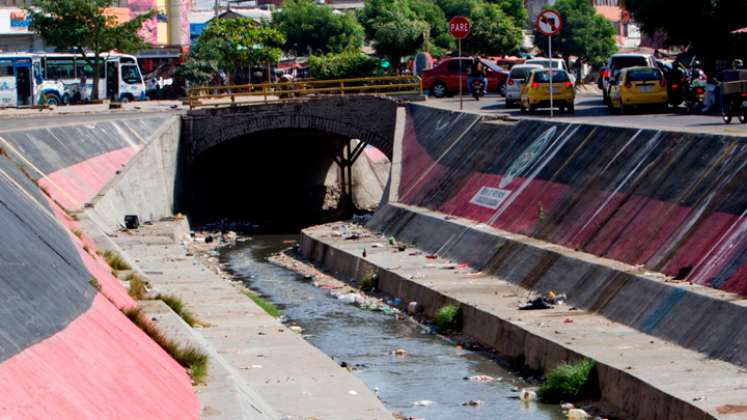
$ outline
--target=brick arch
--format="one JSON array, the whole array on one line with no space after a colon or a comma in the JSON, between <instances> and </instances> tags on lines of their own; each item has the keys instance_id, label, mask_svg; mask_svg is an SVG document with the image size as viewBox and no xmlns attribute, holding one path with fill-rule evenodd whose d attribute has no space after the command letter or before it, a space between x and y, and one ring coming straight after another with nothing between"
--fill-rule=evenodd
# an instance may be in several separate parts
<instances>
[{"instance_id":1,"label":"brick arch","mask_svg":"<svg viewBox=\"0 0 747 420\"><path fill-rule=\"evenodd\" d=\"M350 96L312 98L299 101L293 101L265 104L228 107L192 111L183 117L185 121L183 138L187 162L191 162L204 152L227 141L243 137L250 141L253 133L284 129L312 130L325 132L343 137L359 139L379 149L391 160L396 116L397 101L390 98L366 95L354 95Z\"/></svg>"}]
</instances>

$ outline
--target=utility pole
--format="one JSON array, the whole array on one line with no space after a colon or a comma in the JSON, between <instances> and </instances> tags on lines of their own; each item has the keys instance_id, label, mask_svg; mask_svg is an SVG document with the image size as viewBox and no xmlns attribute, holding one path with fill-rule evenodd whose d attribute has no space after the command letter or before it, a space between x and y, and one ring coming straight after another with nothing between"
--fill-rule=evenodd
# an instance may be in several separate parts
<instances>
[{"instance_id":1,"label":"utility pole","mask_svg":"<svg viewBox=\"0 0 747 420\"><path fill-rule=\"evenodd\" d=\"M215 0L214 5L214 9L215 17L217 18L220 13L220 0Z\"/></svg>"}]
</instances>

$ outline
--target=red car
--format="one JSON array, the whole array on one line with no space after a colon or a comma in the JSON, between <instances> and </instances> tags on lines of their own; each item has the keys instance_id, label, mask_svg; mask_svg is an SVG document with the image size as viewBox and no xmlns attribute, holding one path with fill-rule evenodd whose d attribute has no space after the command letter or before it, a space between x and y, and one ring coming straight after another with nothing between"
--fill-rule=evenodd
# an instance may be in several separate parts
<instances>
[{"instance_id":1,"label":"red car","mask_svg":"<svg viewBox=\"0 0 747 420\"><path fill-rule=\"evenodd\" d=\"M422 76L423 89L429 89L432 96L440 98L455 93L459 91L459 68L460 62L462 67L461 78L462 87L464 93L468 93L467 82L467 78L473 59L469 57L458 58L454 57L443 60L435 67L425 71ZM500 92L506 81L509 73L494 63L485 59L481 59L482 64L488 80L488 84L487 88L488 92Z\"/></svg>"}]
</instances>

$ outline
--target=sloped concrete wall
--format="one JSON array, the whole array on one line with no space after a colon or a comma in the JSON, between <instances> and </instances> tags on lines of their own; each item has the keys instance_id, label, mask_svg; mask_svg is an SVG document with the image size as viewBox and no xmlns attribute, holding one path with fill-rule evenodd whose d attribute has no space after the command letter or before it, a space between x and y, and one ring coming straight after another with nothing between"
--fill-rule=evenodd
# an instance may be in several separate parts
<instances>
[{"instance_id":1,"label":"sloped concrete wall","mask_svg":"<svg viewBox=\"0 0 747 420\"><path fill-rule=\"evenodd\" d=\"M4 418L46 418L69 419L94 418L198 418L199 408L187 372L123 315L121 310L135 304L106 264L96 253L92 241L81 231L72 213L91 199L148 140L147 134L164 122L152 119L94 124L86 127L34 130L23 133L0 133L0 221L3 231L0 253L0 309L4 322L0 323L0 412Z\"/></svg>"},{"instance_id":2,"label":"sloped concrete wall","mask_svg":"<svg viewBox=\"0 0 747 420\"><path fill-rule=\"evenodd\" d=\"M480 122L478 116L444 111L409 104L402 150L402 166L399 190L400 202L463 217L498 228L592 254L647 268L699 284L747 295L747 240L742 239L747 227L747 140L742 138L534 121L505 124Z\"/></svg>"}]
</instances>

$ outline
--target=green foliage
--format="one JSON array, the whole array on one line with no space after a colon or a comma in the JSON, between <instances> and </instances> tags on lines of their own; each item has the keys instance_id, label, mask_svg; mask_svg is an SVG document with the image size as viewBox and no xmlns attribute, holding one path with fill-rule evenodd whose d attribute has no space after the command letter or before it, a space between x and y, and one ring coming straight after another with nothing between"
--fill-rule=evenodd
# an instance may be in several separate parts
<instances>
[{"instance_id":1,"label":"green foliage","mask_svg":"<svg viewBox=\"0 0 747 420\"><path fill-rule=\"evenodd\" d=\"M266 300L251 290L246 289L242 292L248 297L268 314L271 316L276 318L281 316L282 314L281 310L277 308L274 304Z\"/></svg>"},{"instance_id":2,"label":"green foliage","mask_svg":"<svg viewBox=\"0 0 747 420\"><path fill-rule=\"evenodd\" d=\"M593 381L593 375L595 371L595 362L590 360L584 360L574 364L565 364L561 365L548 374L545 381L540 387L538 391L539 398L545 403L576 402L585 398L584 392Z\"/></svg>"},{"instance_id":3,"label":"green foliage","mask_svg":"<svg viewBox=\"0 0 747 420\"><path fill-rule=\"evenodd\" d=\"M273 14L273 25L285 35L286 39L285 46L286 50L295 50L298 55L304 55L310 50L315 53L338 53L352 48L357 49L363 45L364 37L364 30L353 13L336 13L331 7L317 4L312 0L286 0L281 8Z\"/></svg>"},{"instance_id":4,"label":"green foliage","mask_svg":"<svg viewBox=\"0 0 747 420\"><path fill-rule=\"evenodd\" d=\"M212 19L200 37L196 48L198 57L204 60L213 62L220 68L228 71L232 71L242 66L271 63L275 63L279 60L281 53L280 47L285 43L285 36L276 29L261 25L249 18L240 17L232 19Z\"/></svg>"},{"instance_id":5,"label":"green foliage","mask_svg":"<svg viewBox=\"0 0 747 420\"><path fill-rule=\"evenodd\" d=\"M329 54L322 56L313 56L309 57L309 64L311 73L315 79L339 79L365 77L373 75L378 67L378 60L360 52L356 51L348 51L338 54Z\"/></svg>"},{"instance_id":6,"label":"green foliage","mask_svg":"<svg viewBox=\"0 0 747 420\"><path fill-rule=\"evenodd\" d=\"M668 44L673 45L691 45L699 56L713 58L727 56L731 53L734 43L734 36L730 32L747 26L747 2L743 0L722 0L716 1L694 0L678 0L676 4L668 0L623 0L624 6L631 14L634 20L641 25L643 32L650 34L654 34L660 31L666 34Z\"/></svg>"},{"instance_id":7,"label":"green foliage","mask_svg":"<svg viewBox=\"0 0 747 420\"><path fill-rule=\"evenodd\" d=\"M180 345L164 336L162 332L151 322L147 318L139 307L124 310L125 315L182 366L188 369L193 383L198 384L203 382L207 373L207 368L208 356L198 349L191 345L185 346Z\"/></svg>"},{"instance_id":8,"label":"green foliage","mask_svg":"<svg viewBox=\"0 0 747 420\"><path fill-rule=\"evenodd\" d=\"M103 252L102 256L109 266L114 270L123 271L130 270L131 266L118 254L115 251L107 250Z\"/></svg>"},{"instance_id":9,"label":"green foliage","mask_svg":"<svg viewBox=\"0 0 747 420\"><path fill-rule=\"evenodd\" d=\"M125 280L128 281L129 286L128 289L128 293L133 299L138 300L144 300L147 296L147 291L146 286L147 282L138 275L134 273L130 273Z\"/></svg>"},{"instance_id":10,"label":"green foliage","mask_svg":"<svg viewBox=\"0 0 747 420\"><path fill-rule=\"evenodd\" d=\"M372 41L377 54L389 57L395 68L399 69L402 57L412 54L422 47L425 39L424 35L430 33L431 29L430 25L415 13L411 8L408 0L371 0L365 4L360 16L361 21L365 29L367 38Z\"/></svg>"},{"instance_id":11,"label":"green foliage","mask_svg":"<svg viewBox=\"0 0 747 420\"><path fill-rule=\"evenodd\" d=\"M471 34L462 41L463 50L468 53L479 53L489 55L502 55L516 52L520 48L523 36L521 31L527 18L526 8L512 0L508 0L492 3L481 0L437 0L438 5L444 10L447 19L460 15L468 17L471 22Z\"/></svg>"},{"instance_id":12,"label":"green foliage","mask_svg":"<svg viewBox=\"0 0 747 420\"><path fill-rule=\"evenodd\" d=\"M615 39L615 31L611 23L604 17L598 14L592 5L587 0L558 0L551 9L559 11L564 20L564 25L559 35L553 37L553 52L557 52L566 58L573 55L596 66L602 66L616 50ZM548 46L547 37L538 33L535 28L535 43L546 55Z\"/></svg>"},{"instance_id":13,"label":"green foliage","mask_svg":"<svg viewBox=\"0 0 747 420\"><path fill-rule=\"evenodd\" d=\"M439 309L432 323L442 332L457 332L461 331L463 322L463 313L461 307L453 304L448 304Z\"/></svg>"},{"instance_id":14,"label":"green foliage","mask_svg":"<svg viewBox=\"0 0 747 420\"><path fill-rule=\"evenodd\" d=\"M208 85L212 79L216 69L211 62L194 57L191 56L180 66L176 69L175 74L176 77L187 81L193 85L198 86Z\"/></svg>"},{"instance_id":15,"label":"green foliage","mask_svg":"<svg viewBox=\"0 0 747 420\"><path fill-rule=\"evenodd\" d=\"M363 277L360 282L360 289L366 291L375 291L378 287L379 277L379 273L375 270L369 270Z\"/></svg>"},{"instance_id":16,"label":"green foliage","mask_svg":"<svg viewBox=\"0 0 747 420\"><path fill-rule=\"evenodd\" d=\"M189 325L193 328L199 324L192 312L187 309L183 301L179 298L173 295L166 295L160 294L156 296L156 299L161 300L168 306L178 315Z\"/></svg>"},{"instance_id":17,"label":"green foliage","mask_svg":"<svg viewBox=\"0 0 747 420\"><path fill-rule=\"evenodd\" d=\"M144 14L126 23L118 24L114 16L107 16L103 13L104 9L113 5L114 0L35 0L33 8L28 9L32 22L31 29L37 32L48 44L53 45L59 49L76 51L95 70L93 74L93 81L94 85L93 98L98 99L99 69L102 63L99 59L100 53L112 50L133 51L145 48L146 45L137 33L145 21L153 16L154 12ZM86 55L86 51L92 53L92 57Z\"/></svg>"}]
</instances>

